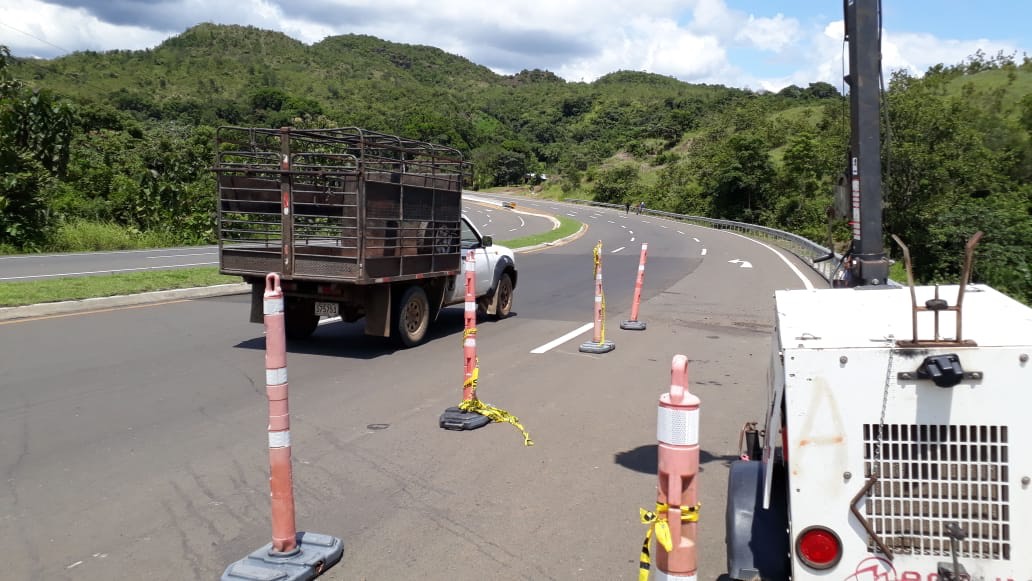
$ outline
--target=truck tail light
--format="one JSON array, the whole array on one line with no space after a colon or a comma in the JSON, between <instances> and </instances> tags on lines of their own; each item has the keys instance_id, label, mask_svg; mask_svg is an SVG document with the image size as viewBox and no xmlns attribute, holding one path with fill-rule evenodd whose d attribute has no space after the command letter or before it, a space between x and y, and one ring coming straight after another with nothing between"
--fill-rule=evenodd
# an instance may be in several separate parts
<instances>
[{"instance_id":1,"label":"truck tail light","mask_svg":"<svg viewBox=\"0 0 1032 581\"><path fill-rule=\"evenodd\" d=\"M798 536L796 542L796 553L801 561L810 568L820 570L828 569L836 565L842 556L842 547L839 537L832 531L824 527L815 526L804 529Z\"/></svg>"}]
</instances>

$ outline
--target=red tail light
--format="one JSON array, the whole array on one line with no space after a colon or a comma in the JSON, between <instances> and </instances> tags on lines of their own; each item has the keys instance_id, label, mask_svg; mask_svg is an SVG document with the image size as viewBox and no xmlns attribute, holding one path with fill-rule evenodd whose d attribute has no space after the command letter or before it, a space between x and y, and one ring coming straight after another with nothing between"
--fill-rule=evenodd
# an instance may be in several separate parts
<instances>
[{"instance_id":1,"label":"red tail light","mask_svg":"<svg viewBox=\"0 0 1032 581\"><path fill-rule=\"evenodd\" d=\"M798 536L796 542L796 554L803 563L811 568L819 570L829 569L837 564L842 555L842 545L837 535L827 528L814 526L804 529Z\"/></svg>"}]
</instances>

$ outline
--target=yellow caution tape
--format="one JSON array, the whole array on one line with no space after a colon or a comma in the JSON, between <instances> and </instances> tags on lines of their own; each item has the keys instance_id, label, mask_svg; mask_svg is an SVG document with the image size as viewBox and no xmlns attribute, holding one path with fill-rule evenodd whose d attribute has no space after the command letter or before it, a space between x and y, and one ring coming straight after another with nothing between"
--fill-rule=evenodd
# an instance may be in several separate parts
<instances>
[{"instance_id":1,"label":"yellow caution tape","mask_svg":"<svg viewBox=\"0 0 1032 581\"><path fill-rule=\"evenodd\" d=\"M528 433L517 417L506 411L493 405L484 403L478 399L476 392L479 375L479 358L477 358L470 378L465 380L464 387L469 387L473 390L471 399L462 401L458 406L462 411L476 413L489 418L494 422L506 422L511 424L523 433L525 446L532 446L533 442ZM465 338L476 334L476 327L469 329L465 329L463 337Z\"/></svg>"},{"instance_id":2,"label":"yellow caution tape","mask_svg":"<svg viewBox=\"0 0 1032 581\"><path fill-rule=\"evenodd\" d=\"M651 564L650 547L651 535L655 532L657 542L668 552L672 551L673 545L667 517L669 506L665 503L657 503L655 512L640 509L640 523L649 525L642 547L639 564L639 581L648 581ZM689 507L682 507L681 516L681 522L697 522L701 503Z\"/></svg>"},{"instance_id":3,"label":"yellow caution tape","mask_svg":"<svg viewBox=\"0 0 1032 581\"><path fill-rule=\"evenodd\" d=\"M471 399L461 402L458 407L464 411L476 413L487 417L494 422L506 422L511 424L521 432L524 438L524 442L525 446L532 446L534 444L525 428L522 425L517 417L506 411L490 404L484 403L475 397Z\"/></svg>"}]
</instances>

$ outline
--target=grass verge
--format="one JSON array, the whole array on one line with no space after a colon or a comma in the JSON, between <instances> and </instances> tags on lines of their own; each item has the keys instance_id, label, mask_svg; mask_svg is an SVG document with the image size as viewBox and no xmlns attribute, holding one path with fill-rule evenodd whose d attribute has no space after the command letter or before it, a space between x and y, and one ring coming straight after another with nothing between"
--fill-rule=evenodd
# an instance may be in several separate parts
<instances>
[{"instance_id":1,"label":"grass verge","mask_svg":"<svg viewBox=\"0 0 1032 581\"><path fill-rule=\"evenodd\" d=\"M155 291L199 287L242 282L240 277L220 275L215 267L200 267L96 276L90 276L0 283L0 307L11 307L52 302L132 294ZM577 232L581 226L579 222L558 216L561 226L549 232L499 242L499 244L515 248L529 246L554 241Z\"/></svg>"},{"instance_id":2,"label":"grass verge","mask_svg":"<svg viewBox=\"0 0 1032 581\"><path fill-rule=\"evenodd\" d=\"M94 276L89 276L0 283L0 307L12 307L51 302L131 294L163 290L208 286L241 282L240 277L220 275L216 267L200 267Z\"/></svg>"},{"instance_id":3,"label":"grass verge","mask_svg":"<svg viewBox=\"0 0 1032 581\"><path fill-rule=\"evenodd\" d=\"M498 242L498 243L511 248L518 248L532 246L561 239L573 234L577 232L582 226L580 222L561 216L554 216L560 221L560 226L546 233L527 236Z\"/></svg>"}]
</instances>

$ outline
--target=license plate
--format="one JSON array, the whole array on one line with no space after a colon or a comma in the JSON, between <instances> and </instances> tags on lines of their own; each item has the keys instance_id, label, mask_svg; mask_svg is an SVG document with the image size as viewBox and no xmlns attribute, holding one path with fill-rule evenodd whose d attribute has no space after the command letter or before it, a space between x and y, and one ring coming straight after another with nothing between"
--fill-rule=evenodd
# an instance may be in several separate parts
<instances>
[{"instance_id":1,"label":"license plate","mask_svg":"<svg viewBox=\"0 0 1032 581\"><path fill-rule=\"evenodd\" d=\"M314 309L315 314L319 316L334 317L339 315L339 307L338 303L332 302L315 302Z\"/></svg>"}]
</instances>

